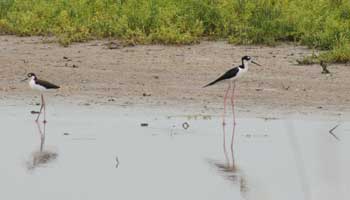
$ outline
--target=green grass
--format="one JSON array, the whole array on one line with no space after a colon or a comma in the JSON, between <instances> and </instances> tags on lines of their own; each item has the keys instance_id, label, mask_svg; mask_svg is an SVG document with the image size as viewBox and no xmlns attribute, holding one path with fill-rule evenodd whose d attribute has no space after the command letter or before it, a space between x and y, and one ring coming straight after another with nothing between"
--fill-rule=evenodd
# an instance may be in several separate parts
<instances>
[{"instance_id":1,"label":"green grass","mask_svg":"<svg viewBox=\"0 0 350 200\"><path fill-rule=\"evenodd\" d=\"M326 50L326 52L318 56L328 62L350 62L350 1L343 0L198 0L0 0L0 34L15 34L21 36L39 35L50 36L55 36L61 44L66 46L73 42L81 42L98 38L118 38L128 43L139 44L157 43L168 44L188 44L195 43L204 38L209 39L226 39L233 44L255 44L274 45L281 42L290 41L315 49Z\"/></svg>"}]
</instances>

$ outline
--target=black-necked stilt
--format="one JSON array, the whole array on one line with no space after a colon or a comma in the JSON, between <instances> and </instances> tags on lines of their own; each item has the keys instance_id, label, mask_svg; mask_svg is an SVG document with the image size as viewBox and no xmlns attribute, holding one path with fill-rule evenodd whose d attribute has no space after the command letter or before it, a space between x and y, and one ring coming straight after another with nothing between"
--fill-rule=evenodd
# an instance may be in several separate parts
<instances>
[{"instance_id":1,"label":"black-necked stilt","mask_svg":"<svg viewBox=\"0 0 350 200\"><path fill-rule=\"evenodd\" d=\"M252 63L261 66L261 65L257 63L252 60L252 57L248 56L244 56L241 58L242 64L240 65L232 68L215 80L204 86L205 87L211 86L218 83L228 81L229 86L228 87L225 93L224 100L223 124L224 135L223 133L224 140L224 151L226 152L225 131L225 125L226 105L226 101L229 91L231 87L231 84L233 84L231 99L232 112L233 116L233 130L231 144L232 161L234 162L233 159L233 144L235 127L236 123L235 119L234 102L235 81L247 72L249 63ZM225 156L228 161L228 159L226 153L225 153Z\"/></svg>"},{"instance_id":2,"label":"black-necked stilt","mask_svg":"<svg viewBox=\"0 0 350 200\"><path fill-rule=\"evenodd\" d=\"M60 88L60 87L47 81L38 79L36 75L33 73L28 73L26 78L23 81L30 79L29 83L29 87L30 85L31 89L36 90L41 92L41 107L38 115L36 119L37 122L39 118L43 108L44 110L44 123L46 123L46 107L44 98L43 93L44 92L48 90L56 89Z\"/></svg>"},{"instance_id":3,"label":"black-necked stilt","mask_svg":"<svg viewBox=\"0 0 350 200\"><path fill-rule=\"evenodd\" d=\"M238 66L232 68L226 72L221 76L212 82L204 86L205 87L207 87L226 80L230 80L233 81L237 79L247 72L249 63L253 63L259 66L262 66L251 59L253 58L249 56L244 56L241 58L242 64Z\"/></svg>"}]
</instances>

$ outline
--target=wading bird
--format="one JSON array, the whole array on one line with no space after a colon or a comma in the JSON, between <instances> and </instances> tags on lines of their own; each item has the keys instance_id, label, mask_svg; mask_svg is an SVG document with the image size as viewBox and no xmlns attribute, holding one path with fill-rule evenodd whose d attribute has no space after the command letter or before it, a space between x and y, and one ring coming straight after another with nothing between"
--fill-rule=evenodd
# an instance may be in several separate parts
<instances>
[{"instance_id":1,"label":"wading bird","mask_svg":"<svg viewBox=\"0 0 350 200\"><path fill-rule=\"evenodd\" d=\"M56 89L60 88L60 87L47 81L38 79L36 75L33 73L28 73L26 78L23 81L30 79L29 84L30 88L34 90L40 91L41 95L41 105L40 110L37 117L35 121L39 121L38 120L42 112L43 109L44 111L44 121L42 122L46 123L46 106L44 98L43 93L48 90Z\"/></svg>"},{"instance_id":2,"label":"wading bird","mask_svg":"<svg viewBox=\"0 0 350 200\"><path fill-rule=\"evenodd\" d=\"M261 66L261 65L257 63L252 60L252 57L248 56L243 56L241 59L242 63L241 65L234 67L227 71L225 73L215 80L204 86L205 87L211 86L218 83L224 82L228 82L228 87L225 93L224 100L223 124L224 127L226 123L225 121L226 109L226 100L228 96L232 83L233 85L232 89L231 102L233 118L233 130L231 144L231 148L232 158L233 160L233 144L235 127L236 123L235 119L234 102L235 83L238 78L239 78L247 72L249 63L252 63ZM224 151L226 151L225 142L225 130L224 133Z\"/></svg>"}]
</instances>

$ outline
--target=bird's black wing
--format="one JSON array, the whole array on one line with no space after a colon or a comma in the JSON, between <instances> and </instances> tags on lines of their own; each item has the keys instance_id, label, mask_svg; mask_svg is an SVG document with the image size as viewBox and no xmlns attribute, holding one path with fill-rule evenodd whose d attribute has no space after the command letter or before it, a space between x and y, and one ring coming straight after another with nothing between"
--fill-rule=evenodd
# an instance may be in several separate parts
<instances>
[{"instance_id":1,"label":"bird's black wing","mask_svg":"<svg viewBox=\"0 0 350 200\"><path fill-rule=\"evenodd\" d=\"M42 80L38 79L36 79L35 82L40 85L46 88L47 89L56 89L60 88L60 87L47 81Z\"/></svg>"},{"instance_id":2,"label":"bird's black wing","mask_svg":"<svg viewBox=\"0 0 350 200\"><path fill-rule=\"evenodd\" d=\"M218 82L222 81L223 80L229 79L236 76L239 71L239 68L237 67L235 67L229 70L221 76L212 82L204 86L205 87L207 87L213 85Z\"/></svg>"}]
</instances>

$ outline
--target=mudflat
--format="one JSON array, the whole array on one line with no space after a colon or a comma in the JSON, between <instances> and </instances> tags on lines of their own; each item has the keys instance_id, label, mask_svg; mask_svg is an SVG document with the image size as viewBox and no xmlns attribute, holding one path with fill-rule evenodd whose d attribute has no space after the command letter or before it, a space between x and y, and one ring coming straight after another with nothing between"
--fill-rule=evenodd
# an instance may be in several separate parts
<instances>
[{"instance_id":1,"label":"mudflat","mask_svg":"<svg viewBox=\"0 0 350 200\"><path fill-rule=\"evenodd\" d=\"M240 64L240 58L244 55L253 56L263 67L250 65L248 74L238 81L236 89L236 103L238 108L250 112L252 107L305 113L314 112L325 112L339 115L350 110L350 66L333 64L329 66L330 75L321 74L322 68L318 65L297 65L296 60L312 53L308 48L285 44L276 47L256 46L237 46L231 45L224 41L204 41L199 44L186 46L141 45L133 46L124 46L116 41L101 40L84 43L73 44L68 47L63 47L47 38L35 37L0 36L0 98L4 100L15 99L22 99L29 96L33 97L33 91L29 90L27 84L20 81L29 72L34 72L41 78L62 86L60 90L54 95L65 101L83 103L133 105L148 106L179 106L199 109L206 111L222 109L222 98L227 85L221 84L206 88L201 87L213 80L234 65Z\"/></svg>"}]
</instances>

